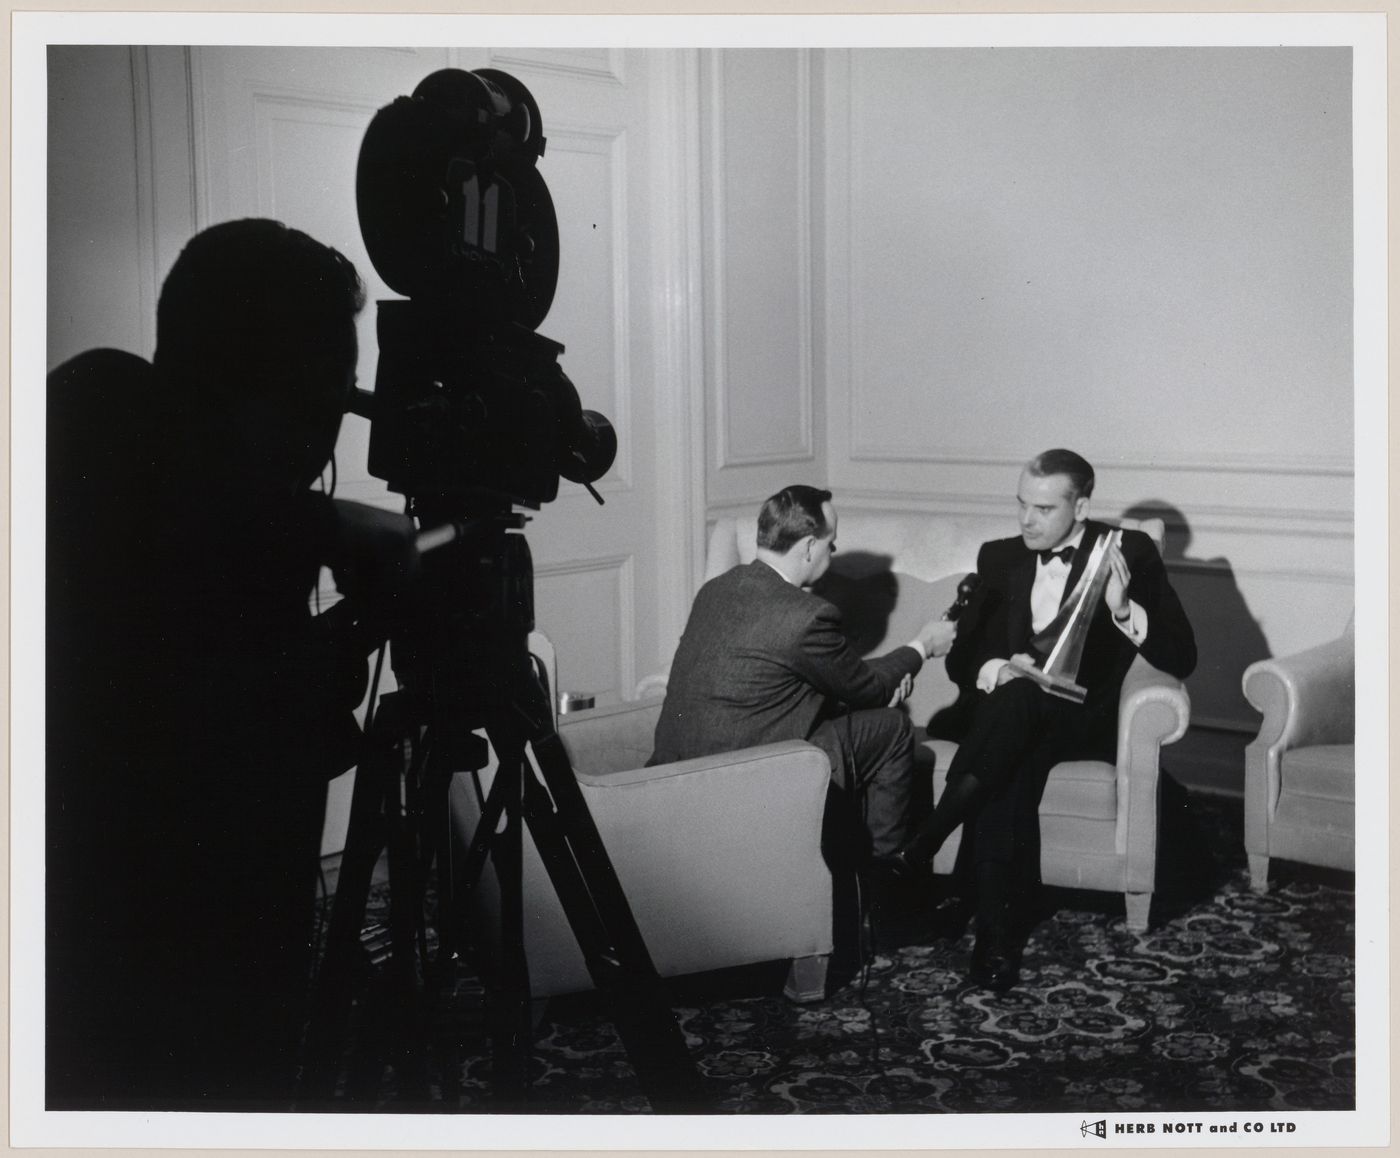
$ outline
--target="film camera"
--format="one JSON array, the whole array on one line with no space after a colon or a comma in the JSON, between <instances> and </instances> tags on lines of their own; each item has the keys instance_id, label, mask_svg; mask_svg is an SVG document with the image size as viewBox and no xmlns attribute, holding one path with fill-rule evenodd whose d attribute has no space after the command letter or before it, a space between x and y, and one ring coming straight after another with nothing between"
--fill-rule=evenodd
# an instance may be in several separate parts
<instances>
[{"instance_id":1,"label":"film camera","mask_svg":"<svg viewBox=\"0 0 1400 1158\"><path fill-rule=\"evenodd\" d=\"M559 236L552 200L535 164L545 148L538 106L522 82L497 70L435 72L374 115L361 145L356 192L362 234L376 271L403 298L377 302L379 357L374 393L358 391L350 409L372 420L368 470L407 498L425 556L416 593L390 630L398 688L367 717L365 755L358 766L346 844L307 1043L305 1093L314 1102L331 1096L372 870L388 848L394 1017L406 1030L400 1065L407 1086L426 1089L423 1030L454 966L457 946L483 940L462 918L489 858L499 893L498 953L483 965L491 1000L494 1082L505 1106L525 1100L531 1023L521 881L524 830L533 838L597 986L614 997L614 1019L654 1107L693 1105L699 1081L653 964L553 725L549 690L528 653L527 636L534 626L532 564L518 507L537 508L556 497L561 477L591 487L614 462L617 436L605 416L582 408L576 389L556 363L563 346L534 332L550 308L558 278ZM452 848L446 805L449 783L469 772L483 807L466 854ZM438 957L430 962L424 925L426 872L437 861ZM488 793L479 774L490 762L483 729L497 761Z\"/></svg>"},{"instance_id":2,"label":"film camera","mask_svg":"<svg viewBox=\"0 0 1400 1158\"><path fill-rule=\"evenodd\" d=\"M582 408L576 388L557 363L564 346L535 332L553 302L559 271L559 232L551 195L536 165L546 149L538 105L524 84L504 71L444 69L429 75L408 95L377 111L361 143L355 192L362 234L374 267L389 286L406 297L377 302L378 363L374 393L358 391L351 408L371 420L368 470L409 499L409 511L424 529L420 549L467 540L424 561L421 589L393 642L399 681L425 690L456 726L482 724L503 669L525 662L525 637L534 626L532 559L514 506L537 509L557 496L561 477L591 487L614 461L618 441L605 416Z\"/></svg>"},{"instance_id":3,"label":"film camera","mask_svg":"<svg viewBox=\"0 0 1400 1158\"><path fill-rule=\"evenodd\" d=\"M589 486L611 467L617 444L613 428L603 415L582 408L577 391L556 362L564 347L534 332L549 311L558 284L559 228L550 193L536 166L545 149L538 106L524 84L502 71L445 69L427 76L408 97L399 97L375 115L361 144L356 193L362 235L375 270L404 300L378 302L379 362L374 394L361 394L355 409L372 420L368 470L398 493L453 503L494 495L534 509L557 496L560 477Z\"/></svg>"}]
</instances>

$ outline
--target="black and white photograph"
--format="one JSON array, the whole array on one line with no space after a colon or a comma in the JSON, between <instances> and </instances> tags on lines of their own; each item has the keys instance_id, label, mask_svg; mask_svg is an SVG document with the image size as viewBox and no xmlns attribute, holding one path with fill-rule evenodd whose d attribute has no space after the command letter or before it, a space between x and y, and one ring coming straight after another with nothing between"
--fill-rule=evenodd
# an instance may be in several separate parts
<instances>
[{"instance_id":1,"label":"black and white photograph","mask_svg":"<svg viewBox=\"0 0 1400 1158\"><path fill-rule=\"evenodd\" d=\"M395 16L33 12L12 15L11 1144L82 1147L208 1145L392 1149L1328 1147L1385 1144L1389 1127L1386 19L1383 14L830 16Z\"/></svg>"}]
</instances>

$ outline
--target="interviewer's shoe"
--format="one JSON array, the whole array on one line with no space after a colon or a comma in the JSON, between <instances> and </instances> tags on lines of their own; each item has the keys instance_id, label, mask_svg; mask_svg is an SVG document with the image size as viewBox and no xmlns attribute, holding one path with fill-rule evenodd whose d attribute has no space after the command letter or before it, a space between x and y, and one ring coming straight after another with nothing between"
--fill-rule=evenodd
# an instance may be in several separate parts
<instances>
[{"instance_id":1,"label":"interviewer's shoe","mask_svg":"<svg viewBox=\"0 0 1400 1158\"><path fill-rule=\"evenodd\" d=\"M932 876L928 862L910 857L909 849L907 845L890 854L874 858L874 864L879 872L894 879L911 883L924 883Z\"/></svg>"},{"instance_id":2,"label":"interviewer's shoe","mask_svg":"<svg viewBox=\"0 0 1400 1158\"><path fill-rule=\"evenodd\" d=\"M931 873L921 875L910 870L909 866L895 864L891 856L873 857L863 876L874 908L886 915L895 914L910 915L924 912L933 882Z\"/></svg>"}]
</instances>

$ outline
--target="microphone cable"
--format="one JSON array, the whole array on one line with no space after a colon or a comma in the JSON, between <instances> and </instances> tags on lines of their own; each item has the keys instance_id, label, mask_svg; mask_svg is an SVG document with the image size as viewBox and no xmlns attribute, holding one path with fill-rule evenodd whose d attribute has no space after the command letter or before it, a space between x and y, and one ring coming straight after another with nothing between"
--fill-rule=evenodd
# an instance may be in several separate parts
<instances>
[{"instance_id":1,"label":"microphone cable","mask_svg":"<svg viewBox=\"0 0 1400 1158\"><path fill-rule=\"evenodd\" d=\"M877 1068L881 1068L880 1055L880 1034L877 1014L869 1004L868 989L875 948L877 924L873 904L868 903L863 873L859 869L855 873L856 899L856 945L859 964L856 1002L867 1013L871 1036L871 1061ZM854 755L855 751L850 711L844 717L846 740L843 755L847 761L847 766L854 774L855 764ZM869 802L867 793L863 792L859 795L860 815L863 830L868 831Z\"/></svg>"}]
</instances>

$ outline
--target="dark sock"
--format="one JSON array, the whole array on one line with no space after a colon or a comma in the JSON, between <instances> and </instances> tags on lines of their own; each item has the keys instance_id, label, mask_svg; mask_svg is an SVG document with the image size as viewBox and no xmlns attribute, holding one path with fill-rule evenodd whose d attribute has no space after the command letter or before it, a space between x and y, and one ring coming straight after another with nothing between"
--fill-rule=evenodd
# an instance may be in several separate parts
<instances>
[{"instance_id":1,"label":"dark sock","mask_svg":"<svg viewBox=\"0 0 1400 1158\"><path fill-rule=\"evenodd\" d=\"M999 933L1006 934L1010 932L1013 889L1012 884L1012 867L1009 863L998 861L987 861L976 864L976 921L979 934Z\"/></svg>"},{"instance_id":2,"label":"dark sock","mask_svg":"<svg viewBox=\"0 0 1400 1158\"><path fill-rule=\"evenodd\" d=\"M903 848L904 857L914 864L922 864L934 856L951 833L968 818L981 796L981 785L973 776L963 775L948 781L933 811Z\"/></svg>"}]
</instances>

